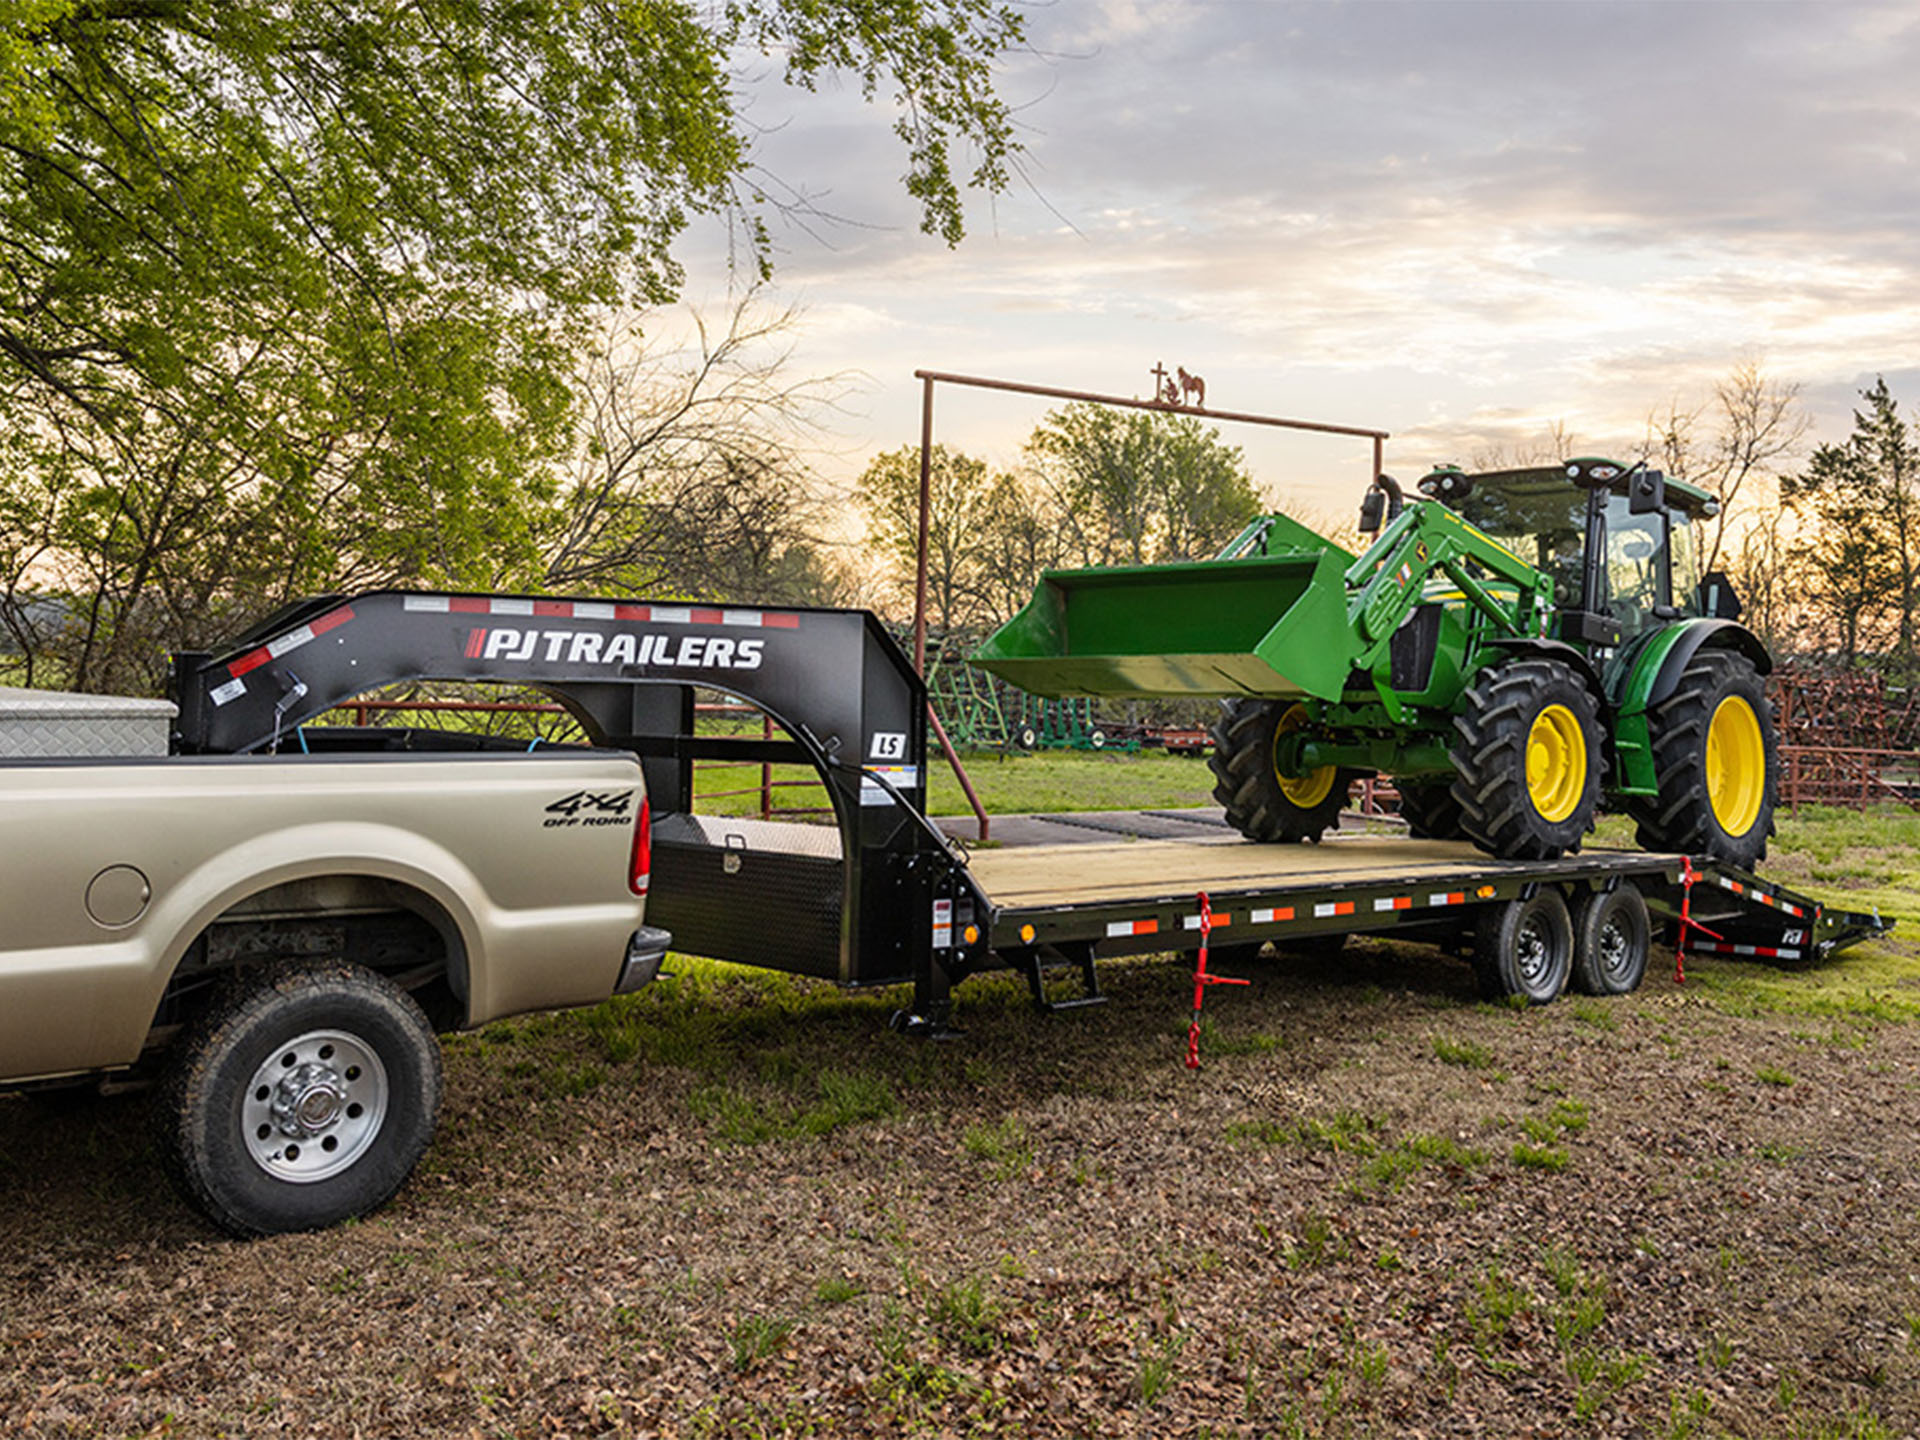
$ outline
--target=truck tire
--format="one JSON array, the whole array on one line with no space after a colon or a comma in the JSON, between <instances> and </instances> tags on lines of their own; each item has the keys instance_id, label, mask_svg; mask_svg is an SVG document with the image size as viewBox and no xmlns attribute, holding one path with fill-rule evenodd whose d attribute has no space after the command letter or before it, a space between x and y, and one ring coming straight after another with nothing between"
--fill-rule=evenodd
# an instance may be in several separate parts
<instances>
[{"instance_id":1,"label":"truck tire","mask_svg":"<svg viewBox=\"0 0 1920 1440\"><path fill-rule=\"evenodd\" d=\"M1216 777L1215 799L1225 806L1228 823L1252 840L1281 843L1318 842L1324 831L1338 824L1340 812L1348 803L1352 772L1331 764L1300 778L1283 777L1275 766L1275 745L1279 736L1308 723L1306 708L1297 702L1256 699L1223 700L1221 718L1212 728L1213 749L1207 761Z\"/></svg>"},{"instance_id":2,"label":"truck tire","mask_svg":"<svg viewBox=\"0 0 1920 1440\"><path fill-rule=\"evenodd\" d=\"M1461 806L1452 794L1450 782L1416 784L1407 780L1396 783L1400 799L1400 813L1407 823L1410 838L1458 841L1462 837Z\"/></svg>"},{"instance_id":3,"label":"truck tire","mask_svg":"<svg viewBox=\"0 0 1920 1440\"><path fill-rule=\"evenodd\" d=\"M1764 858L1774 822L1779 762L1772 707L1751 659L1735 651L1709 649L1697 653L1684 670L1675 693L1648 714L1658 795L1629 801L1643 848L1707 857L1750 871Z\"/></svg>"},{"instance_id":4,"label":"truck tire","mask_svg":"<svg viewBox=\"0 0 1920 1440\"><path fill-rule=\"evenodd\" d=\"M1572 969L1574 946L1572 921L1565 901L1556 889L1543 885L1533 896L1487 907L1480 916L1475 936L1473 965L1480 992L1487 999L1521 996L1534 1006L1550 1003L1565 990Z\"/></svg>"},{"instance_id":5,"label":"truck tire","mask_svg":"<svg viewBox=\"0 0 1920 1440\"><path fill-rule=\"evenodd\" d=\"M1601 736L1595 699L1575 671L1555 660L1519 659L1480 672L1464 698L1464 710L1454 718L1455 739L1450 751L1458 774L1450 792L1461 807L1461 831L1483 849L1502 859L1547 860L1576 849L1591 828L1601 780Z\"/></svg>"},{"instance_id":6,"label":"truck tire","mask_svg":"<svg viewBox=\"0 0 1920 1440\"><path fill-rule=\"evenodd\" d=\"M1576 991L1590 995L1621 995L1633 992L1644 978L1650 956L1651 928L1645 901L1635 884L1624 881L1613 890L1590 893L1574 912L1574 957L1571 984Z\"/></svg>"},{"instance_id":7,"label":"truck tire","mask_svg":"<svg viewBox=\"0 0 1920 1440\"><path fill-rule=\"evenodd\" d=\"M365 968L336 961L284 966L236 982L175 1055L161 1092L162 1162L181 1193L222 1230L243 1237L321 1228L377 1209L400 1189L433 1136L442 1086L441 1052L428 1020L407 993Z\"/></svg>"}]
</instances>

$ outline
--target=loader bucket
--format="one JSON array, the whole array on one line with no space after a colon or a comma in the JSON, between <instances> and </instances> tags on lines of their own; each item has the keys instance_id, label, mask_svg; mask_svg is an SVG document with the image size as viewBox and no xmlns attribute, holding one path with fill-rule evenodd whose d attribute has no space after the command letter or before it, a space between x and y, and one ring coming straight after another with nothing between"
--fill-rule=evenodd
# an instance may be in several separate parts
<instances>
[{"instance_id":1,"label":"loader bucket","mask_svg":"<svg viewBox=\"0 0 1920 1440\"><path fill-rule=\"evenodd\" d=\"M1046 572L1030 604L986 641L971 661L1025 690L1043 696L1259 696L1340 698L1357 646L1348 618L1344 570L1353 557L1330 547L1236 560Z\"/></svg>"}]
</instances>

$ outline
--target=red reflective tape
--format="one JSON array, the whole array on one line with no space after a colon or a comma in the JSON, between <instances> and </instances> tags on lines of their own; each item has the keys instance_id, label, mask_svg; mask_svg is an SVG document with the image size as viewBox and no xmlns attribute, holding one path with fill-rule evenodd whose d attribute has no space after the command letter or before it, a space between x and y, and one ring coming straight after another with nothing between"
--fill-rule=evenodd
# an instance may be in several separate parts
<instances>
[{"instance_id":1,"label":"red reflective tape","mask_svg":"<svg viewBox=\"0 0 1920 1440\"><path fill-rule=\"evenodd\" d=\"M1355 910L1355 902L1336 902L1332 912L1336 915L1352 915Z\"/></svg>"},{"instance_id":2,"label":"red reflective tape","mask_svg":"<svg viewBox=\"0 0 1920 1440\"><path fill-rule=\"evenodd\" d=\"M267 647L260 647L230 663L229 672L232 677L238 678L268 662L272 657Z\"/></svg>"},{"instance_id":3,"label":"red reflective tape","mask_svg":"<svg viewBox=\"0 0 1920 1440\"><path fill-rule=\"evenodd\" d=\"M1137 935L1156 934L1159 928L1157 918L1133 922L1133 933Z\"/></svg>"},{"instance_id":4,"label":"red reflective tape","mask_svg":"<svg viewBox=\"0 0 1920 1440\"><path fill-rule=\"evenodd\" d=\"M723 622L723 611L715 608L692 608L689 613L689 623L702 624L719 624Z\"/></svg>"},{"instance_id":5,"label":"red reflective tape","mask_svg":"<svg viewBox=\"0 0 1920 1440\"><path fill-rule=\"evenodd\" d=\"M449 606L450 613L491 614L491 603L488 597L460 596L450 597Z\"/></svg>"},{"instance_id":6,"label":"red reflective tape","mask_svg":"<svg viewBox=\"0 0 1920 1440\"><path fill-rule=\"evenodd\" d=\"M615 615L618 620L627 621L648 621L651 617L651 607L646 605L622 604L615 605Z\"/></svg>"},{"instance_id":7,"label":"red reflective tape","mask_svg":"<svg viewBox=\"0 0 1920 1440\"><path fill-rule=\"evenodd\" d=\"M355 614L350 606L343 606L312 622L309 628L315 636L325 633L353 619Z\"/></svg>"},{"instance_id":8,"label":"red reflective tape","mask_svg":"<svg viewBox=\"0 0 1920 1440\"><path fill-rule=\"evenodd\" d=\"M1391 908L1395 910L1403 910L1411 908L1412 902L1411 897L1405 896L1394 897L1391 902Z\"/></svg>"},{"instance_id":9,"label":"red reflective tape","mask_svg":"<svg viewBox=\"0 0 1920 1440\"><path fill-rule=\"evenodd\" d=\"M544 600L536 600L533 609L534 616L561 618L571 618L573 614L573 603L566 601Z\"/></svg>"},{"instance_id":10,"label":"red reflective tape","mask_svg":"<svg viewBox=\"0 0 1920 1440\"><path fill-rule=\"evenodd\" d=\"M792 614L771 614L763 613L761 623L763 627L791 629L797 629L799 625L799 616Z\"/></svg>"}]
</instances>

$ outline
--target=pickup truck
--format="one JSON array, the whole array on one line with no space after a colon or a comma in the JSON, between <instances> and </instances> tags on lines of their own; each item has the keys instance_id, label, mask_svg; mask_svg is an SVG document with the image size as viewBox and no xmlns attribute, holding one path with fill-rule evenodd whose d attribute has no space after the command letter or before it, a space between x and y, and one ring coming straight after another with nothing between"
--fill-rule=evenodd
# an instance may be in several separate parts
<instances>
[{"instance_id":1,"label":"pickup truck","mask_svg":"<svg viewBox=\"0 0 1920 1440\"><path fill-rule=\"evenodd\" d=\"M643 923L650 859L649 814L640 763L626 751L559 748L529 753L373 753L0 760L0 1087L41 1090L149 1075L158 1081L161 1156L183 1195L223 1229L243 1236L321 1227L377 1208L400 1189L432 1137L442 1085L437 1033L525 1011L593 1004L655 978L670 938Z\"/></svg>"}]
</instances>

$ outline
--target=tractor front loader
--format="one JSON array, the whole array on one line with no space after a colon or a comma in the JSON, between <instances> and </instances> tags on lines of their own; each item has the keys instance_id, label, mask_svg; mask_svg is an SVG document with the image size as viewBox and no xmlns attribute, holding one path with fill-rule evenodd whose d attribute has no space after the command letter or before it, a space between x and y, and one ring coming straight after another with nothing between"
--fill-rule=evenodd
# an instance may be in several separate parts
<instances>
[{"instance_id":1,"label":"tractor front loader","mask_svg":"<svg viewBox=\"0 0 1920 1440\"><path fill-rule=\"evenodd\" d=\"M1413 499L1384 474L1369 491L1360 527L1377 538L1359 558L1281 514L1258 518L1214 561L1047 572L1031 602L974 656L974 663L1042 696L1222 696L1212 763L1229 820L1250 839L1314 841L1337 820L1355 774L1393 774L1414 835L1468 839L1501 858L1546 859L1578 848L1602 802L1636 817L1642 845L1754 866L1771 832L1778 769L1772 715L1761 684L1771 660L1744 626L1724 575L1696 576L1691 522L1718 511L1712 496L1646 468L1587 458L1559 466L1469 475L1448 467L1426 476Z\"/></svg>"}]
</instances>

